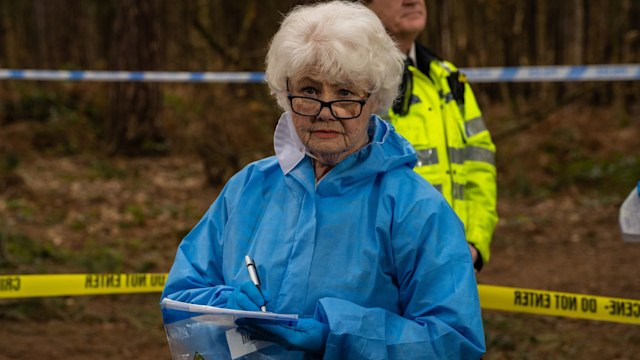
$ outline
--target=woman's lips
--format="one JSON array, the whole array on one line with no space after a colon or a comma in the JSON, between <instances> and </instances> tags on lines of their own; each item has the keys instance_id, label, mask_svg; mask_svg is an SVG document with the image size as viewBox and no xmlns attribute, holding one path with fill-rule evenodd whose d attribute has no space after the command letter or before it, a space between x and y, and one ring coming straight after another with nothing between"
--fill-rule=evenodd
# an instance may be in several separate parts
<instances>
[{"instance_id":1,"label":"woman's lips","mask_svg":"<svg viewBox=\"0 0 640 360\"><path fill-rule=\"evenodd\" d=\"M316 130L312 132L314 136L315 136L321 139L329 139L337 137L340 133L335 131L325 130Z\"/></svg>"}]
</instances>

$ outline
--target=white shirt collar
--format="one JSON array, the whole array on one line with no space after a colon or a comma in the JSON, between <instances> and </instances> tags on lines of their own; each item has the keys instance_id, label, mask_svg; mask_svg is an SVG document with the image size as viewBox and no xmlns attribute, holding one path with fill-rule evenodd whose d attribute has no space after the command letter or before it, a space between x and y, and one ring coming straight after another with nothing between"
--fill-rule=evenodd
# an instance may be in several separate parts
<instances>
[{"instance_id":1,"label":"white shirt collar","mask_svg":"<svg viewBox=\"0 0 640 360\"><path fill-rule=\"evenodd\" d=\"M414 66L417 66L416 47L415 42L413 42L408 55L407 57L411 59L413 63Z\"/></svg>"},{"instance_id":2,"label":"white shirt collar","mask_svg":"<svg viewBox=\"0 0 640 360\"><path fill-rule=\"evenodd\" d=\"M290 172L305 156L305 148L298 136L296 132L289 111L282 114L279 120L274 133L274 149L282 171L286 174Z\"/></svg>"}]
</instances>

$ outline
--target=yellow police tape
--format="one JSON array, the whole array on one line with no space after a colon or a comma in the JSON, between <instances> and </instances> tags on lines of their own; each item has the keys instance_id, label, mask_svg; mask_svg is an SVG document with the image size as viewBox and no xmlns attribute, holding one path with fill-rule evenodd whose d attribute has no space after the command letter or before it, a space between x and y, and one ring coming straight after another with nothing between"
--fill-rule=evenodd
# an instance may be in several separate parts
<instances>
[{"instance_id":1,"label":"yellow police tape","mask_svg":"<svg viewBox=\"0 0 640 360\"><path fill-rule=\"evenodd\" d=\"M640 300L596 296L549 291L506 287L478 284L481 307L486 309L595 320L640 325ZM164 273L106 273L100 274L25 275L0 275L0 299L15 298L62 296L116 294L161 292L168 274Z\"/></svg>"},{"instance_id":2,"label":"yellow police tape","mask_svg":"<svg viewBox=\"0 0 640 360\"><path fill-rule=\"evenodd\" d=\"M53 296L96 295L113 294L138 293L158 292L162 291L167 275L166 273L106 273L102 274L73 274L39 275L0 275L0 298L48 297Z\"/></svg>"},{"instance_id":3,"label":"yellow police tape","mask_svg":"<svg viewBox=\"0 0 640 360\"><path fill-rule=\"evenodd\" d=\"M489 285L478 285L481 307L487 309L555 316L559 316L584 319L640 325L640 300L596 296L550 291L515 288Z\"/></svg>"}]
</instances>

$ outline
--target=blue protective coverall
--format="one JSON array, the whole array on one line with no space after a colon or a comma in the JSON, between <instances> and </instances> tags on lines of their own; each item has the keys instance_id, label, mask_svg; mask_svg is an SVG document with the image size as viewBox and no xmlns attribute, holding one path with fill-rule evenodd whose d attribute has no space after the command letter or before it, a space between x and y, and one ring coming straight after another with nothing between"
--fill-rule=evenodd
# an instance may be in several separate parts
<instances>
[{"instance_id":1,"label":"blue protective coverall","mask_svg":"<svg viewBox=\"0 0 640 360\"><path fill-rule=\"evenodd\" d=\"M312 317L328 324L330 329L325 350L325 359L479 359L485 350L484 336L475 275L462 224L442 196L412 169L416 161L416 155L410 144L396 133L392 126L373 115L370 121L370 143L343 160L316 183L312 163L293 128L289 114L285 113L280 120L275 135L276 155L250 164L230 179L206 214L180 244L162 296L185 302L225 307L229 295L235 287L250 279L243 258L248 254L255 260L263 287L271 293L268 311ZM276 346L276 354L289 359L304 358L303 352L289 352Z\"/></svg>"}]
</instances>

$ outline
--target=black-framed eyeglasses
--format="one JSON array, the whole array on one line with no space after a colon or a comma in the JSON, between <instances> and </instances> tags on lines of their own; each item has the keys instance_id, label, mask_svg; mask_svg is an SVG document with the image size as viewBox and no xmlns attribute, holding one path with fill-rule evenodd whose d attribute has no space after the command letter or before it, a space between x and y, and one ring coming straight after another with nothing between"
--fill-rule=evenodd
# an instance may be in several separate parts
<instances>
[{"instance_id":1,"label":"black-framed eyeglasses","mask_svg":"<svg viewBox=\"0 0 640 360\"><path fill-rule=\"evenodd\" d=\"M314 98L301 96L297 96L289 94L288 98L293 112L299 115L306 116L317 116L321 111L325 107L329 108L332 114L336 119L345 120L356 118L361 115L363 106L365 105L370 95L369 93L363 100L336 100L327 102Z\"/></svg>"}]
</instances>

